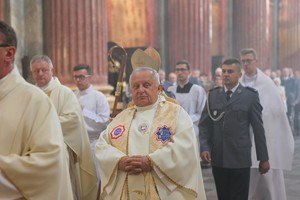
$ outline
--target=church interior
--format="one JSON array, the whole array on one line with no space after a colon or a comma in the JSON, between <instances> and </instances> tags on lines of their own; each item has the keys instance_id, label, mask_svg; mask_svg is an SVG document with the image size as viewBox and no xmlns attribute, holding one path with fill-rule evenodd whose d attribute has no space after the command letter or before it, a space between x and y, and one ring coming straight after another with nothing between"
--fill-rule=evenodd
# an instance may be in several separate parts
<instances>
[{"instance_id":1,"label":"church interior","mask_svg":"<svg viewBox=\"0 0 300 200\"><path fill-rule=\"evenodd\" d=\"M286 67L297 69L300 57L300 15L298 11L300 6L297 0L193 0L189 1L181 0L66 0L53 0L49 1L37 0L0 0L0 18L15 28L19 40L16 63L26 80L32 82L29 69L29 61L35 54L46 54L52 59L55 69L55 73L64 85L75 86L72 77L72 67L80 63L88 64L94 68L95 75L94 84L104 91L111 91L119 68L112 68L109 59L108 52L111 47L117 44L124 48L127 53L126 71L124 77L126 81L131 70L130 61L131 53L136 49L151 46L158 50L162 59L161 68L168 73L174 71L176 60L185 59L189 61L192 69L198 69L207 74L210 78L215 68L219 66L222 60L227 57L238 57L238 52L243 48L250 47L257 50L259 65L263 69L269 68L274 70ZM122 54L117 52L112 56L121 63Z\"/></svg>"}]
</instances>

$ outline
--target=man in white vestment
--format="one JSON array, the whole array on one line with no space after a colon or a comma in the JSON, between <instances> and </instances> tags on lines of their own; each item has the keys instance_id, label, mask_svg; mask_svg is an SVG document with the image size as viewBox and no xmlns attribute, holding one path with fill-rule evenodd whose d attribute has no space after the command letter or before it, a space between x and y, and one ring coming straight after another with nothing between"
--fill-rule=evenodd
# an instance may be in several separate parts
<instances>
[{"instance_id":1,"label":"man in white vestment","mask_svg":"<svg viewBox=\"0 0 300 200\"><path fill-rule=\"evenodd\" d=\"M93 73L92 69L89 65L83 64L78 64L73 69L73 77L76 82L78 89L75 93L76 96L79 101L80 105L82 109L82 113L84 118L91 146L91 150L94 158L94 162L96 167L97 175L98 179L100 179L100 173L97 166L97 162L94 156L95 152L95 145L99 136L102 131L106 129L109 120L110 114L110 109L109 104L105 95L101 92L96 90L91 83Z\"/></svg>"},{"instance_id":2,"label":"man in white vestment","mask_svg":"<svg viewBox=\"0 0 300 200\"><path fill-rule=\"evenodd\" d=\"M80 105L75 95L71 89L61 84L57 77L53 77L53 67L51 59L45 55L36 55L31 59L30 66L33 78L35 81L37 86L48 95L55 107L60 120L65 144L67 145L69 165L70 174L74 199L86 200L95 199L97 191L97 176L92 154L91 151L87 132Z\"/></svg>"},{"instance_id":3,"label":"man in white vestment","mask_svg":"<svg viewBox=\"0 0 300 200\"><path fill-rule=\"evenodd\" d=\"M199 153L193 128L193 123L185 110L179 105L168 101L161 95L160 95L163 87L159 81L158 69L160 65L158 61L159 54L153 48L149 48L144 51L138 49L132 56L131 61L134 69L129 81L134 104L120 113L111 121L106 130L102 133L96 146L96 155L100 167L101 177L101 199L112 199L116 200L121 199L127 200L131 199L150 200L167 200L206 199L200 165Z\"/></svg>"},{"instance_id":4,"label":"man in white vestment","mask_svg":"<svg viewBox=\"0 0 300 200\"><path fill-rule=\"evenodd\" d=\"M35 200L45 200L62 199L69 200L73 199L71 185L67 163L65 161L66 153L62 135L60 123L54 107L48 97L38 89L25 81L21 76L16 66L13 65L17 46L17 39L14 30L4 22L0 21L0 200L26 199Z\"/></svg>"},{"instance_id":5,"label":"man in white vestment","mask_svg":"<svg viewBox=\"0 0 300 200\"><path fill-rule=\"evenodd\" d=\"M201 116L201 114L204 108L206 100L206 93L204 89L200 86L196 84L191 84L193 83L189 82L189 77L191 73L190 70L190 63L185 60L181 60L176 63L175 69L177 76L177 84L176 86L172 86L168 88L168 92L169 91L176 95L175 96L176 101L180 104L189 115L191 118L193 122L194 131L196 135L198 145L199 148L200 147L199 133L199 124ZM199 149L198 147L199 150L200 153L200 148Z\"/></svg>"},{"instance_id":6,"label":"man in white vestment","mask_svg":"<svg viewBox=\"0 0 300 200\"><path fill-rule=\"evenodd\" d=\"M77 85L78 89L75 93L78 99L82 109L82 113L85 121L92 149L100 134L104 130L105 130L109 120L110 114L110 109L109 104L105 95L101 92L96 90L91 83L93 74L92 68L88 65L84 64L78 64L73 69L73 77Z\"/></svg>"},{"instance_id":7,"label":"man in white vestment","mask_svg":"<svg viewBox=\"0 0 300 200\"><path fill-rule=\"evenodd\" d=\"M292 166L294 147L294 141L291 129L287 118L286 111L278 90L272 80L263 73L257 66L258 61L256 53L254 49L242 49L240 53L240 58L243 65L244 73L240 80L243 85L255 88L259 94L260 102L263 107L262 116L269 155L270 169L268 173L263 175L259 174L257 169L258 163L255 154L256 149L253 145L252 150L252 168L250 173L250 177L249 200L258 200L262 199L267 200L286 200L286 195L283 170L291 170Z\"/></svg>"}]
</instances>

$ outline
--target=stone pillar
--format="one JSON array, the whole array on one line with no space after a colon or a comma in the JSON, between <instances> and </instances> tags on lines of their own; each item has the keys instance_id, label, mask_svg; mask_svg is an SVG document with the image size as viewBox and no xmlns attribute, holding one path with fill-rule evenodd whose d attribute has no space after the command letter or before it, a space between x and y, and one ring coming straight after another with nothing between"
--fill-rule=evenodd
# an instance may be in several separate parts
<instances>
[{"instance_id":1,"label":"stone pillar","mask_svg":"<svg viewBox=\"0 0 300 200\"><path fill-rule=\"evenodd\" d=\"M34 54L42 53L43 49L42 18L42 0L25 0L21 1L15 0L0 0L0 9L1 11L0 18L13 27L16 33L18 41L17 52L15 58L15 63L18 68L20 72L27 81L32 82L30 77L29 60Z\"/></svg>"},{"instance_id":2,"label":"stone pillar","mask_svg":"<svg viewBox=\"0 0 300 200\"><path fill-rule=\"evenodd\" d=\"M212 0L211 13L212 21L211 19L212 25L212 39L211 44L212 66L212 74L213 76L216 68L221 66L222 61L224 57L231 56L232 52L231 33L232 35L231 22L230 18L232 15L230 8L230 4L232 0Z\"/></svg>"},{"instance_id":3,"label":"stone pillar","mask_svg":"<svg viewBox=\"0 0 300 200\"><path fill-rule=\"evenodd\" d=\"M258 57L259 66L263 69L271 67L272 45L273 38L272 37L272 17L271 0L262 1L262 0L239 0L235 1L234 5L233 13L234 11L233 19L234 24L233 27L233 43L234 53L237 58L239 55L239 51L244 48L253 48L257 51Z\"/></svg>"},{"instance_id":4,"label":"stone pillar","mask_svg":"<svg viewBox=\"0 0 300 200\"><path fill-rule=\"evenodd\" d=\"M278 40L279 65L280 68L287 67L300 70L300 36L299 38L300 32L300 12L299 14L300 5L298 0L281 0L279 4L279 31L278 35L279 41Z\"/></svg>"},{"instance_id":5,"label":"stone pillar","mask_svg":"<svg viewBox=\"0 0 300 200\"><path fill-rule=\"evenodd\" d=\"M54 0L49 1L44 1L44 39L45 43L44 48L44 52L52 59L56 72L56 74L63 83L69 85L75 83L72 79L72 68L76 65L82 63L88 64L93 68L95 84L107 85L107 44L108 40L107 27L107 16L106 1L104 0Z\"/></svg>"},{"instance_id":6,"label":"stone pillar","mask_svg":"<svg viewBox=\"0 0 300 200\"><path fill-rule=\"evenodd\" d=\"M195 0L191 1L175 0L168 0L168 9L169 41L169 55L170 65L173 72L175 68L175 64L178 60L185 59L189 61L192 69L199 69L203 72L210 74L211 62L211 46L210 48L211 40L210 11L211 0Z\"/></svg>"},{"instance_id":7,"label":"stone pillar","mask_svg":"<svg viewBox=\"0 0 300 200\"><path fill-rule=\"evenodd\" d=\"M4 13L3 12L4 4L3 0L0 0L0 20L4 20Z\"/></svg>"}]
</instances>

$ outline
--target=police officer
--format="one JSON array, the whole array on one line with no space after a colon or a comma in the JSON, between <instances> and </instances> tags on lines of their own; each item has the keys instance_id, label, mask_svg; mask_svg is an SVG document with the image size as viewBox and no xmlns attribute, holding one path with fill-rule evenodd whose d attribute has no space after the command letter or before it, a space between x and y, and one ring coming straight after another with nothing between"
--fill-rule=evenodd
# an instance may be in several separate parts
<instances>
[{"instance_id":1,"label":"police officer","mask_svg":"<svg viewBox=\"0 0 300 200\"><path fill-rule=\"evenodd\" d=\"M268 154L262 119L262 107L260 104L258 94L254 89L248 87L244 87L239 83L239 79L242 75L241 70L241 63L235 58L226 59L222 64L222 78L224 86L211 89L208 95L206 107L203 112L200 123L200 137L201 157L203 161L211 162L213 174L216 186L218 198L220 200L248 200L251 159L251 146L250 125L252 126L254 134L255 145L257 150L257 158L260 162L259 172L263 174L269 170Z\"/></svg>"}]
</instances>

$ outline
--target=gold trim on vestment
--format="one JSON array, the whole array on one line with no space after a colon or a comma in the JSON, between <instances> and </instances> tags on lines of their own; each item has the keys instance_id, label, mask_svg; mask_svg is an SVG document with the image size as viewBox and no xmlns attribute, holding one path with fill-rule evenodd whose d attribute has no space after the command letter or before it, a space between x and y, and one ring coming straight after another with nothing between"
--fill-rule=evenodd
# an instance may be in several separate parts
<instances>
[{"instance_id":1,"label":"gold trim on vestment","mask_svg":"<svg viewBox=\"0 0 300 200\"><path fill-rule=\"evenodd\" d=\"M172 138L175 133L175 127L176 129L178 107L179 105L162 101L158 105L153 118L151 127L149 132L150 136L150 147L149 154L150 154L161 148L169 142L174 142ZM131 107L119 114L116 118L110 125L109 132L109 138L111 145L115 147L121 151L128 156L128 141L130 132L129 132L132 121L134 118L136 111L135 107ZM154 178L151 173L147 173L147 179L149 182L149 194L153 200L159 200L160 198L157 191ZM159 166L147 155L151 163L151 165L155 165L159 171L167 177L167 179L178 187L197 197L197 192L189 188L184 187L175 181L161 170ZM172 134L169 141L165 142L160 141L156 137L158 129L164 127L169 128L170 133ZM116 127L121 125L125 127L125 129L121 136L116 139L112 139L112 130ZM129 190L128 183L128 173L123 186L122 197L123 200L126 196L128 200L130 200Z\"/></svg>"},{"instance_id":2,"label":"gold trim on vestment","mask_svg":"<svg viewBox=\"0 0 300 200\"><path fill-rule=\"evenodd\" d=\"M163 170L161 170L159 166L150 158L151 162L153 165L154 167L154 164L156 168L163 174L165 175L163 176L166 176L169 181L176 185L180 188L188 192L189 193L190 193L196 197L198 196L197 192L194 190L183 186L179 184L171 178L166 174L165 174Z\"/></svg>"}]
</instances>

